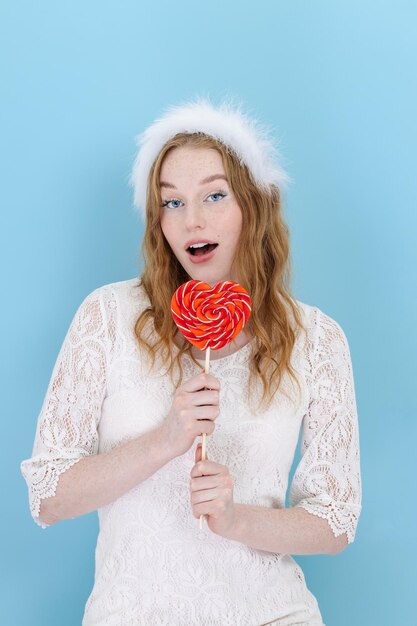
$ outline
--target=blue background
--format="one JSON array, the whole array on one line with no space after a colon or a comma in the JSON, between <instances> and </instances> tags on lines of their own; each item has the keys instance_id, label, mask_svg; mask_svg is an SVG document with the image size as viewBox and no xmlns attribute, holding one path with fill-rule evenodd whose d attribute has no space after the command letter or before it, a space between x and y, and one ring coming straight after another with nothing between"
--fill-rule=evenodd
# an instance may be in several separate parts
<instances>
[{"instance_id":1,"label":"blue background","mask_svg":"<svg viewBox=\"0 0 417 626\"><path fill-rule=\"evenodd\" d=\"M240 99L248 111L273 127L293 182L285 197L285 212L290 226L294 274L293 291L300 300L318 306L339 322L347 335L352 355L360 426L363 508L355 542L337 556L298 556L309 586L318 599L326 626L417 624L416 589L416 544L415 449L416 441L416 213L417 7L413 1L259 1L255 3L186 1L149 3L99 1L66 3L7 0L0 7L1 172L2 336L3 429L1 522L2 551L0 604L5 625L79 625L93 582L97 516L96 512L41 530L29 514L26 485L20 473L20 461L30 457L37 419L57 354L74 313L85 296L99 285L135 277L142 267L139 250L143 231L127 181L135 153L134 137L168 106L200 93L216 102L228 94Z\"/></svg>"}]
</instances>

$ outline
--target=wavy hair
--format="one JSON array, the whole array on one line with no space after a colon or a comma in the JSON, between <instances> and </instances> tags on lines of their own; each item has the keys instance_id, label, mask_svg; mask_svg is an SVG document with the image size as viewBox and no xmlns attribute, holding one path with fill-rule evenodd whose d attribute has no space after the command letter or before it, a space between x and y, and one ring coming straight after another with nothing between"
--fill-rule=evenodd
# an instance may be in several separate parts
<instances>
[{"instance_id":1,"label":"wavy hair","mask_svg":"<svg viewBox=\"0 0 417 626\"><path fill-rule=\"evenodd\" d=\"M191 351L192 346L188 341L173 354L174 340L177 329L170 312L172 295L181 284L192 279L178 261L163 234L160 223L161 199L159 182L161 166L168 151L183 146L215 148L221 155L227 180L242 211L242 229L233 264L240 283L249 293L252 301L252 312L244 328L256 339L250 360L249 399L256 379L262 381L263 391L259 409L268 408L286 371L300 389L299 382L290 361L294 345L299 331L303 328L301 315L295 300L291 295L289 286L291 275L289 252L289 230L282 216L279 188L272 184L269 190L259 189L246 165L242 164L233 151L214 138L201 133L178 133L163 146L149 173L147 189L146 212L146 226L141 250L145 261L145 267L137 287L142 288L149 299L150 305L142 311L135 323L135 334L140 346L146 349L152 360L151 369L155 366L155 357L159 354L176 389L183 383L182 355L187 354L200 369L204 370L204 366L195 359ZM174 369L179 368L179 378L174 382ZM156 341L150 341L155 335L156 330ZM145 337L145 327L148 331Z\"/></svg>"}]
</instances>

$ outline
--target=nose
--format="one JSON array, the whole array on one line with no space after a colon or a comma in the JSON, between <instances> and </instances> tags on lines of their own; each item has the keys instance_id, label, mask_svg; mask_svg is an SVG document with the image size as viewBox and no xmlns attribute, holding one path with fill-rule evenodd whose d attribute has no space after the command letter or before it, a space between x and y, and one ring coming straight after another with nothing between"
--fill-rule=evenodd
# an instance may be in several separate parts
<instances>
[{"instance_id":1,"label":"nose","mask_svg":"<svg viewBox=\"0 0 417 626\"><path fill-rule=\"evenodd\" d=\"M206 224L206 220L204 212L204 208L196 202L197 203L189 203L186 208L185 223L187 229L192 230L199 227L204 228Z\"/></svg>"}]
</instances>

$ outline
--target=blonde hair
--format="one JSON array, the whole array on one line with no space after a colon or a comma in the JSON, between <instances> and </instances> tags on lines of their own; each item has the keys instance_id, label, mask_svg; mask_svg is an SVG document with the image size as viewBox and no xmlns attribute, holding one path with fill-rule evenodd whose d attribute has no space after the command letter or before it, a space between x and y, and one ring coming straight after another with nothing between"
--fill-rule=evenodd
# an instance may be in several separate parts
<instances>
[{"instance_id":1,"label":"blonde hair","mask_svg":"<svg viewBox=\"0 0 417 626\"><path fill-rule=\"evenodd\" d=\"M270 193L258 188L245 164L240 163L236 155L223 144L212 137L199 133L178 133L167 142L161 150L149 173L147 190L146 213L146 224L142 248L145 265L138 287L142 287L151 305L141 312L135 324L135 333L140 346L144 347L152 359L151 370L154 366L156 355L164 352L163 365L169 366L167 370L176 389L183 383L182 355L186 353L199 368L204 369L191 352L192 345L186 341L173 357L174 338L177 332L177 328L170 312L172 295L180 285L191 279L176 258L164 236L160 224L161 198L159 182L161 166L168 151L181 146L203 147L216 149L222 157L226 177L242 213L242 228L233 265L241 284L248 292L252 301L252 312L244 328L255 338L256 348L251 355L250 366L249 391L257 378L262 381L263 390L260 408L268 408L285 372L300 386L290 360L298 332L303 328L300 312L290 293L289 285L291 274L289 255L289 230L282 216L279 188L271 184ZM154 328L158 336L156 342L149 343ZM173 376L175 367L179 368L179 379L175 383ZM150 324L148 336L143 336L146 324ZM292 316L295 326L290 322Z\"/></svg>"}]
</instances>

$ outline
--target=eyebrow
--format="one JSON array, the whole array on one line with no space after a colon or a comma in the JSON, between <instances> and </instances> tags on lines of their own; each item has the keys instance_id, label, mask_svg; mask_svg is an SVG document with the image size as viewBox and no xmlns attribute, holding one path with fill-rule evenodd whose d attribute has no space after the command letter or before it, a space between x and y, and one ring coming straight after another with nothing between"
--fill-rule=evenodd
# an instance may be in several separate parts
<instances>
[{"instance_id":1,"label":"eyebrow","mask_svg":"<svg viewBox=\"0 0 417 626\"><path fill-rule=\"evenodd\" d=\"M217 179L222 179L226 181L227 183L227 179L224 175L220 174L214 174L202 180L199 184L201 185L206 184L212 182ZM174 189L178 189L172 184L167 182L161 181L160 184L160 188L165 187Z\"/></svg>"}]
</instances>

